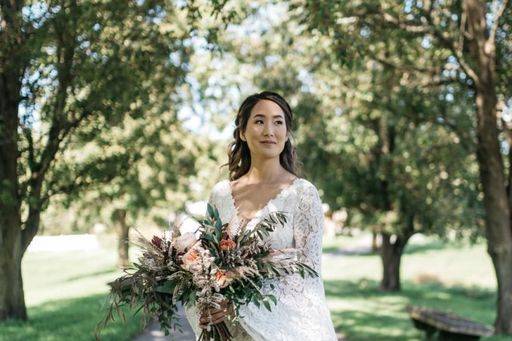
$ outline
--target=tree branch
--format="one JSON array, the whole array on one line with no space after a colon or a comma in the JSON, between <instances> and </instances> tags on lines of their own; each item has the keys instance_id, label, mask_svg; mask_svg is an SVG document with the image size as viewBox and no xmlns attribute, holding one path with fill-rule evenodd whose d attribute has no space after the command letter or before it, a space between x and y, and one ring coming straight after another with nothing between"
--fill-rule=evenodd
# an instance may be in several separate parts
<instances>
[{"instance_id":1,"label":"tree branch","mask_svg":"<svg viewBox=\"0 0 512 341\"><path fill-rule=\"evenodd\" d=\"M59 83L58 85L55 104L53 108L53 114L47 142L41 154L39 161L32 164L31 172L31 176L28 182L29 189L28 200L29 209L27 220L21 236L22 240L22 248L24 252L38 231L40 218L41 209L43 204L41 197L42 186L45 176L59 149L62 141L69 133L75 125L75 121L69 122L64 119L65 104L67 99L67 91L72 81L72 72L73 62L77 41L77 7L76 0L71 1L70 12L70 16L65 19L71 21L73 25L66 25L64 30L59 32L56 26L57 36L57 56L58 62L57 66Z\"/></svg>"},{"instance_id":2,"label":"tree branch","mask_svg":"<svg viewBox=\"0 0 512 341\"><path fill-rule=\"evenodd\" d=\"M456 77L452 77L450 78L444 78L433 79L427 82L421 83L420 86L423 87L435 87L453 84L457 83L460 84L463 82L458 78Z\"/></svg>"},{"instance_id":3,"label":"tree branch","mask_svg":"<svg viewBox=\"0 0 512 341\"><path fill-rule=\"evenodd\" d=\"M495 16L493 22L493 24L491 28L489 38L488 36L487 42L490 43L494 44L496 33L499 26L499 21L503 14L507 6L508 2L508 0L503 0L502 4Z\"/></svg>"},{"instance_id":4,"label":"tree branch","mask_svg":"<svg viewBox=\"0 0 512 341\"><path fill-rule=\"evenodd\" d=\"M444 85L448 85L457 83L462 85L467 86L460 78L456 77L442 78L437 75L442 74L442 68L436 68L434 67L430 68L412 65L398 65L376 55L370 52L368 52L369 57L379 63L385 66L398 70L402 72L419 72L430 75L431 80L426 82L418 82L419 86L424 87L434 87Z\"/></svg>"},{"instance_id":5,"label":"tree branch","mask_svg":"<svg viewBox=\"0 0 512 341\"><path fill-rule=\"evenodd\" d=\"M463 70L475 83L479 83L479 78L477 73L470 66L465 59L463 54L461 50L460 51L457 43L446 34L438 29L435 23L432 15L432 11L424 10L420 8L420 12L423 14L429 25L431 33L435 37L436 37L440 44L451 51L457 59Z\"/></svg>"},{"instance_id":6,"label":"tree branch","mask_svg":"<svg viewBox=\"0 0 512 341\"><path fill-rule=\"evenodd\" d=\"M438 74L440 72L440 68L436 68L432 67L432 68L423 67L415 65L407 64L409 65L403 64L398 65L391 62L390 61L380 57L373 53L369 52L371 58L385 66L387 66L397 70L406 71L414 71L424 73L434 74Z\"/></svg>"},{"instance_id":7,"label":"tree branch","mask_svg":"<svg viewBox=\"0 0 512 341\"><path fill-rule=\"evenodd\" d=\"M404 31L411 33L420 34L424 34L429 33L429 29L423 25L421 24L417 24L413 22L409 21L402 21L398 18L393 16L390 14L386 12L384 12L383 18L385 22L391 24L397 28L401 29Z\"/></svg>"},{"instance_id":8,"label":"tree branch","mask_svg":"<svg viewBox=\"0 0 512 341\"><path fill-rule=\"evenodd\" d=\"M28 155L28 165L29 169L33 169L35 166L36 160L35 162L35 157L33 140L32 133L31 129L22 123L21 125L22 131L27 141L28 145L27 149ZM30 179L27 180L21 183L18 192L18 196L19 198L23 198L25 197L29 182Z\"/></svg>"}]
</instances>

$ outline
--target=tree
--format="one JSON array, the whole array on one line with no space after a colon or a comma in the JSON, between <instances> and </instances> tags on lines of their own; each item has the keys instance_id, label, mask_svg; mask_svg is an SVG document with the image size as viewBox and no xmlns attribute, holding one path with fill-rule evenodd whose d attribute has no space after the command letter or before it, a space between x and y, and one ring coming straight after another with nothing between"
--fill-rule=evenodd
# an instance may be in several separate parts
<instances>
[{"instance_id":1,"label":"tree","mask_svg":"<svg viewBox=\"0 0 512 341\"><path fill-rule=\"evenodd\" d=\"M345 207L359 211L363 218L361 225L380 230L384 241L382 249L383 275L381 286L384 290L400 290L399 276L401 256L409 238L417 232L444 234L448 228L476 227L480 213L475 187L474 160L466 154L474 145L460 141L457 128L440 124L438 111L445 114L467 106L466 99L460 96L452 103L444 99L447 95L458 96L459 90L440 89L424 86L432 79L416 72L406 73L362 55L351 67L340 65L336 44L330 43L328 38L304 31L300 10L288 12L286 6L265 3L241 24L242 36L232 35L220 39L240 63L253 70L250 82L258 89L271 89L280 92L292 103L296 116L296 142L305 173L320 187L324 199L333 210ZM412 57L418 52L414 45L410 46L378 38L379 60L390 60L390 51L401 49L401 53ZM471 125L471 118L463 111L458 117L458 127ZM264 16L271 12L280 19L273 22ZM428 155L422 155L421 149L433 151ZM465 220L451 213L462 212ZM428 57L423 55L423 60L428 64ZM247 26L252 27L248 32L243 30ZM258 21L259 26L250 25ZM447 151L453 152L449 158Z\"/></svg>"},{"instance_id":2,"label":"tree","mask_svg":"<svg viewBox=\"0 0 512 341\"><path fill-rule=\"evenodd\" d=\"M193 198L192 188L200 184L194 175L199 171L198 160L200 156L208 154L208 143L194 133L182 128L173 109L162 106L161 110L156 110L159 104L155 103L151 112L136 120L127 118L120 127L104 132L94 139L94 154L108 154L115 150L131 155L135 160L125 172L108 183L90 187L73 196L67 195L61 204L67 205L74 204L80 213L74 218L79 225L91 225L105 217L113 226L118 238L118 265L125 268L129 263L129 232L131 226L152 223L165 227L170 210L184 210L185 203Z\"/></svg>"},{"instance_id":3,"label":"tree","mask_svg":"<svg viewBox=\"0 0 512 341\"><path fill-rule=\"evenodd\" d=\"M91 154L87 155L78 154L72 155L80 162L74 162L73 157L63 157L66 152L95 138L100 133L118 125L126 117L143 117L150 108L145 103L152 103L149 99L156 90L168 96L168 103L172 103L171 93L183 79L190 48L186 46L186 39L191 35L186 22L187 8L180 8L166 1L123 2L109 1L105 2L64 0L57 3L45 1L27 3L23 1L0 2L0 134L2 138L0 148L0 320L11 318L27 319L21 271L21 260L26 249L38 231L41 213L45 210L51 198L59 194L67 195L99 182L104 183L124 174L134 159L129 155L115 150L106 155Z\"/></svg>"},{"instance_id":4,"label":"tree","mask_svg":"<svg viewBox=\"0 0 512 341\"><path fill-rule=\"evenodd\" d=\"M508 179L502 154L500 130L506 132L510 129L498 120L499 104L509 100L511 87L511 47L508 41L512 19L511 7L508 1L493 1L468 0L443 2L431 1L413 2L371 1L361 4L346 1L320 4L311 0L296 2L297 6L304 6L311 19L312 26L338 42L338 46L346 46L338 52L348 58L356 58L360 53L372 55L372 42L389 34L397 43L407 37L408 41L416 43L418 51L429 56L433 65L442 65L437 70L429 68L415 71L432 75L432 80L441 86L451 83L462 84L472 99L476 124L468 136L475 136L476 156L479 167L481 189L484 195L485 219L485 231L488 244L488 251L496 271L498 286L497 315L495 322L496 333L512 334L512 268L511 185L512 163L508 162ZM415 62L402 55L396 63L390 63L394 68L415 70ZM354 39L357 43L347 46L349 39ZM447 125L454 121L448 117Z\"/></svg>"},{"instance_id":5,"label":"tree","mask_svg":"<svg viewBox=\"0 0 512 341\"><path fill-rule=\"evenodd\" d=\"M467 158L462 145L456 149L461 160L450 174L450 179L428 182L419 162L415 165L416 156L403 158L408 146L415 143L430 148L429 142L424 142L426 133L446 140L438 149L431 160L447 162L445 143L451 143L453 137L435 124L436 116L428 113L434 104L439 106L446 105L443 101L432 103L417 101L413 98L440 96L438 92L422 92L417 90L427 77L414 80L415 91L407 92L399 85L404 79L390 67L386 67L386 77L378 77L382 72L378 64L372 71L359 74L348 68L343 69L336 66L336 52L333 52L328 39L304 31L300 17L288 11L286 6L264 2L239 25L230 25L229 33L219 36L220 46L239 62L222 70L252 69L252 75L247 82L254 85L255 89L270 89L280 92L289 100L294 108L298 125L295 141L307 176L319 185L325 201L334 209L339 209L342 205L360 211L366 220L361 223L382 232L384 243L382 250L383 268L382 289L397 291L400 287L399 273L401 256L409 237L418 232L443 234L448 227L456 228L468 223L474 225L474 218L481 212L474 209L476 198L473 178L474 172L465 172L472 160ZM410 113L419 110L425 117L412 126L415 132L428 131L421 136L422 141L415 135L402 139L395 132L400 129L410 129ZM422 175L401 174L393 169L407 166L415 169L410 173ZM458 192L469 196L465 198L450 195L454 178ZM436 202L450 203L453 210L443 210ZM449 213L464 211L466 219L458 219ZM433 178L439 179L440 170L436 168L429 170ZM354 139L345 135L345 127L354 131ZM280 20L268 20L267 13L272 13ZM370 91L376 94L371 101L365 98ZM432 183L436 184L433 192L427 189ZM410 202L418 202L417 207L407 206ZM425 207L418 215L413 211ZM360 58L362 64L372 61ZM346 93L346 98L340 98L339 93ZM461 123L469 120L463 115ZM224 80L230 77L223 71ZM399 152L395 151L397 145L401 146ZM363 154L369 155L362 161ZM352 155L354 150L360 155ZM413 186L416 192L409 191ZM441 185L445 190L438 190Z\"/></svg>"},{"instance_id":6,"label":"tree","mask_svg":"<svg viewBox=\"0 0 512 341\"><path fill-rule=\"evenodd\" d=\"M400 289L400 266L402 254L409 239L416 233L444 235L451 229L468 229L474 226L473 234L478 234L477 222L480 215L476 186L474 159L468 156L466 148L452 131L436 121L437 107L445 105L444 111L453 110L462 102L457 102L451 107L437 98L444 97L438 93L412 85L404 86L402 75L368 60L371 71L349 74L337 69L351 87L337 92L344 95L343 113L335 114L340 108L321 105L315 110L311 108L312 98L304 98L304 104L297 110L309 113L308 118L301 126L307 138L301 141L299 148L312 158L305 158L304 168L308 169L323 189L324 197L332 209L347 208L359 213L359 225L380 232L382 238L381 255L383 270L381 285L382 290L393 291ZM467 124L468 117L461 116L460 125ZM321 119L323 111L333 113Z\"/></svg>"}]
</instances>

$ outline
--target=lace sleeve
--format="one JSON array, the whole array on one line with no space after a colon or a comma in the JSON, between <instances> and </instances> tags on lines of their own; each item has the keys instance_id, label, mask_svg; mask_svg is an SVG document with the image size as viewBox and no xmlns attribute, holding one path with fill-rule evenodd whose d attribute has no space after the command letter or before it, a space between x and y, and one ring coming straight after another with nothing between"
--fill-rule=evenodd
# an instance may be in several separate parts
<instances>
[{"instance_id":1,"label":"lace sleeve","mask_svg":"<svg viewBox=\"0 0 512 341\"><path fill-rule=\"evenodd\" d=\"M240 323L250 336L247 340L274 340L278 341L299 340L335 341L337 340L325 297L325 292L321 278L307 276L303 278L297 273L296 273L267 281L262 289L266 293L274 295L277 299L277 303L270 312L251 303L242 307ZM288 238L287 247L293 245L297 250L299 260L311 266L320 274L322 237L324 221L321 201L316 187L304 179L299 182L293 204L293 217L286 231ZM283 207L288 207L284 202Z\"/></svg>"},{"instance_id":2,"label":"lace sleeve","mask_svg":"<svg viewBox=\"0 0 512 341\"><path fill-rule=\"evenodd\" d=\"M321 276L321 264L322 242L324 223L324 219L321 200L315 186L310 184L302 190L298 199L297 212L294 222L294 243L299 252L299 260L309 265L317 271Z\"/></svg>"}]
</instances>

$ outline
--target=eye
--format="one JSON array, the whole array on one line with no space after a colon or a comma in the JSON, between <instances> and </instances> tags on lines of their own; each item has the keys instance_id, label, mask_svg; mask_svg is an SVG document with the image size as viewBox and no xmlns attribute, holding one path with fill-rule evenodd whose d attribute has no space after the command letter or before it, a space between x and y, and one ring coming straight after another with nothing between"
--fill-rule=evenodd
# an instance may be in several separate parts
<instances>
[{"instance_id":1,"label":"eye","mask_svg":"<svg viewBox=\"0 0 512 341\"><path fill-rule=\"evenodd\" d=\"M259 122L263 123L263 120L259 119L254 122L258 124Z\"/></svg>"},{"instance_id":2,"label":"eye","mask_svg":"<svg viewBox=\"0 0 512 341\"><path fill-rule=\"evenodd\" d=\"M277 124L282 125L283 123L283 121L276 121Z\"/></svg>"}]
</instances>

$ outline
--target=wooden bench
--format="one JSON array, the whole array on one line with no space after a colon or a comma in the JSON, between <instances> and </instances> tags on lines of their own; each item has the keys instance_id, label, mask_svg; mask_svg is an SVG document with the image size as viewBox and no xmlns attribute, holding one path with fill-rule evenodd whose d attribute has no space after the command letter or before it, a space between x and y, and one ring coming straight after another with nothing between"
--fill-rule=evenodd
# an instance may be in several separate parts
<instances>
[{"instance_id":1,"label":"wooden bench","mask_svg":"<svg viewBox=\"0 0 512 341\"><path fill-rule=\"evenodd\" d=\"M428 308L408 305L406 309L413 323L416 328L425 332L428 339L434 339L447 341L464 340L479 340L481 337L493 335L494 331L491 327L462 317L455 314Z\"/></svg>"}]
</instances>

